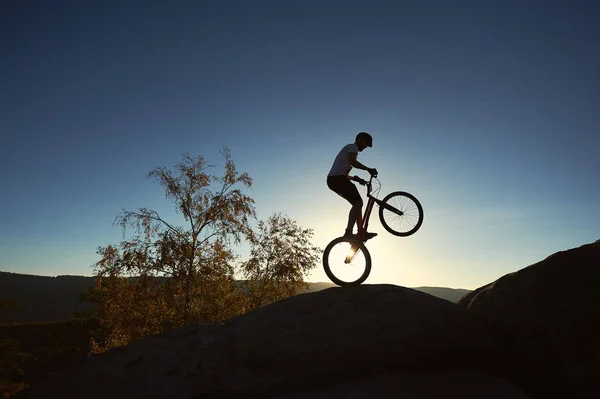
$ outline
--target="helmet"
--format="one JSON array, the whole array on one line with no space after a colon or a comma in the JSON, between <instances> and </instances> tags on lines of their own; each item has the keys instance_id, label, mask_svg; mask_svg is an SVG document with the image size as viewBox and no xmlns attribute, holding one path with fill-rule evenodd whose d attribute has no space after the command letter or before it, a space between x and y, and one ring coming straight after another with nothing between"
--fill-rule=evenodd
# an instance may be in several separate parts
<instances>
[{"instance_id":1,"label":"helmet","mask_svg":"<svg viewBox=\"0 0 600 399\"><path fill-rule=\"evenodd\" d=\"M372 147L373 140L371 135L369 133L363 132L359 132L361 133L358 133L355 140L364 139L367 141L368 145L368 147Z\"/></svg>"}]
</instances>

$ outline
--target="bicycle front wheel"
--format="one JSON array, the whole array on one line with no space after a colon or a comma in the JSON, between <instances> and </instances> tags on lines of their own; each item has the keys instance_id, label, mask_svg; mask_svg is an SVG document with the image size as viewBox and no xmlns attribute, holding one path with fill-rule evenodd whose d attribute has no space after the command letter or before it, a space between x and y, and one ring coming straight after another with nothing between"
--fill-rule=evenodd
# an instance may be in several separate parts
<instances>
[{"instance_id":1,"label":"bicycle front wheel","mask_svg":"<svg viewBox=\"0 0 600 399\"><path fill-rule=\"evenodd\" d=\"M379 209L379 214L380 220L384 228L390 233L397 236L409 236L415 233L421 227L423 220L423 209L419 201L411 194L399 191L388 194L383 200L383 204Z\"/></svg>"},{"instance_id":2,"label":"bicycle front wheel","mask_svg":"<svg viewBox=\"0 0 600 399\"><path fill-rule=\"evenodd\" d=\"M325 249L323 255L323 264L325 272L331 281L340 286L356 286L362 284L369 276L371 269L371 258L369 252L361 241L351 238L340 237L333 240Z\"/></svg>"}]
</instances>

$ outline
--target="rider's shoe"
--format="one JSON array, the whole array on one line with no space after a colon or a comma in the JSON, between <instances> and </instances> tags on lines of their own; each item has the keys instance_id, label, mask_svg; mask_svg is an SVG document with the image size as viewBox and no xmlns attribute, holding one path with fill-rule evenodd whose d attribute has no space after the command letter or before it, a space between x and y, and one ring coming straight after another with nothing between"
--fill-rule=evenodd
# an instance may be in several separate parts
<instances>
[{"instance_id":1,"label":"rider's shoe","mask_svg":"<svg viewBox=\"0 0 600 399\"><path fill-rule=\"evenodd\" d=\"M357 234L356 235L352 235L351 237L363 242L365 242L370 239L378 235L377 234L377 233L366 232L361 235ZM350 263L355 253L359 250L358 245L359 244L355 243L351 245L351 247L350 251L347 255L344 262L346 264ZM350 238L348 237L344 236L347 238Z\"/></svg>"},{"instance_id":2,"label":"rider's shoe","mask_svg":"<svg viewBox=\"0 0 600 399\"><path fill-rule=\"evenodd\" d=\"M367 232L366 232L362 234L357 234L357 238L362 241L364 242L378 235L377 233Z\"/></svg>"},{"instance_id":3,"label":"rider's shoe","mask_svg":"<svg viewBox=\"0 0 600 399\"><path fill-rule=\"evenodd\" d=\"M352 239L356 239L356 235L353 234L351 230L350 231L346 231L343 236L343 238Z\"/></svg>"}]
</instances>

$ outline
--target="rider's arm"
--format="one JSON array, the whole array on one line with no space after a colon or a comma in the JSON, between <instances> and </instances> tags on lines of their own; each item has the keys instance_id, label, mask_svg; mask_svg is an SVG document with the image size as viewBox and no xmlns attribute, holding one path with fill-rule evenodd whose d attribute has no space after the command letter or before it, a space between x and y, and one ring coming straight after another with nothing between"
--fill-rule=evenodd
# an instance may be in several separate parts
<instances>
[{"instance_id":1,"label":"rider's arm","mask_svg":"<svg viewBox=\"0 0 600 399\"><path fill-rule=\"evenodd\" d=\"M350 162L352 166L358 169L360 169L368 171L372 176L376 176L377 174L377 170L373 168L370 168L364 165L357 160L357 157L358 153L350 153Z\"/></svg>"},{"instance_id":2,"label":"rider's arm","mask_svg":"<svg viewBox=\"0 0 600 399\"><path fill-rule=\"evenodd\" d=\"M358 153L356 153L352 152L351 154L350 152L350 164L355 168L363 170L369 170L370 168L364 165L357 160Z\"/></svg>"}]
</instances>

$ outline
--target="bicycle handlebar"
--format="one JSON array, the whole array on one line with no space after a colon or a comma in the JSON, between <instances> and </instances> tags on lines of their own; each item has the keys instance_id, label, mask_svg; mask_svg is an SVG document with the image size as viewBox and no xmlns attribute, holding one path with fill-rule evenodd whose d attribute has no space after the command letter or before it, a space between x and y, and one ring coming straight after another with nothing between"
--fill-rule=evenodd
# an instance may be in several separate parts
<instances>
[{"instance_id":1,"label":"bicycle handlebar","mask_svg":"<svg viewBox=\"0 0 600 399\"><path fill-rule=\"evenodd\" d=\"M373 175L371 175L369 181L367 181L363 179L361 179L361 185L366 185L367 189L367 195L371 195L370 194L372 190L372 180L377 178L377 174Z\"/></svg>"}]
</instances>

